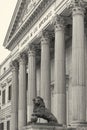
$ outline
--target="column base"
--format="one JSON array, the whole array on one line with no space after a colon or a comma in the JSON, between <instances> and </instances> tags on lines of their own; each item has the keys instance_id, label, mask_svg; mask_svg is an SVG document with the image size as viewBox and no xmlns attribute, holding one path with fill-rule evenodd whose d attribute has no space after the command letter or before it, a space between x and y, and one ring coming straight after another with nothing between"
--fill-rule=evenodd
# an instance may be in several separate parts
<instances>
[{"instance_id":1,"label":"column base","mask_svg":"<svg viewBox=\"0 0 87 130\"><path fill-rule=\"evenodd\" d=\"M76 127L80 126L83 127L83 126L87 127L87 122L83 122L75 121L76 122L72 122L71 125L72 127Z\"/></svg>"},{"instance_id":2,"label":"column base","mask_svg":"<svg viewBox=\"0 0 87 130\"><path fill-rule=\"evenodd\" d=\"M53 125L52 123L52 125L48 123L35 123L37 124L32 124L24 127L22 130L66 130L66 127L65 127L61 125Z\"/></svg>"},{"instance_id":3,"label":"column base","mask_svg":"<svg viewBox=\"0 0 87 130\"><path fill-rule=\"evenodd\" d=\"M78 122L74 121L76 122L72 122L70 126L68 126L68 130L70 129L71 130L71 129L76 130L87 130L87 122L80 122L76 121Z\"/></svg>"}]
</instances>

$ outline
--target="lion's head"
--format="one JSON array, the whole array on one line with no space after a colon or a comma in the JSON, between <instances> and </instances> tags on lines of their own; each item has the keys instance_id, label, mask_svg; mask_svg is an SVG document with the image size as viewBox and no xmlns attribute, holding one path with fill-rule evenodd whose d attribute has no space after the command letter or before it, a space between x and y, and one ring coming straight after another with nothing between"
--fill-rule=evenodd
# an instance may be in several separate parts
<instances>
[{"instance_id":1,"label":"lion's head","mask_svg":"<svg viewBox=\"0 0 87 130\"><path fill-rule=\"evenodd\" d=\"M37 97L33 99L34 106L39 107L45 107L45 104L42 98L38 96Z\"/></svg>"}]
</instances>

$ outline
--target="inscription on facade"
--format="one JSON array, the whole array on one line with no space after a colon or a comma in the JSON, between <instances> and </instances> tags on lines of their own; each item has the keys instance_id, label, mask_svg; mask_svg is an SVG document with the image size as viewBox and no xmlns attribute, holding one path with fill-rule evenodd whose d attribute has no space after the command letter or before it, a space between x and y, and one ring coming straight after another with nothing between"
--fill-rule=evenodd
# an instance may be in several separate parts
<instances>
[{"instance_id":1,"label":"inscription on facade","mask_svg":"<svg viewBox=\"0 0 87 130\"><path fill-rule=\"evenodd\" d=\"M36 26L35 24L35 26L30 32L28 35L21 44L22 47L27 41L31 40L31 38L33 38L37 33L38 32L40 31L47 22L49 22L49 19L52 18L53 14L53 11L52 10L48 12L40 21Z\"/></svg>"}]
</instances>

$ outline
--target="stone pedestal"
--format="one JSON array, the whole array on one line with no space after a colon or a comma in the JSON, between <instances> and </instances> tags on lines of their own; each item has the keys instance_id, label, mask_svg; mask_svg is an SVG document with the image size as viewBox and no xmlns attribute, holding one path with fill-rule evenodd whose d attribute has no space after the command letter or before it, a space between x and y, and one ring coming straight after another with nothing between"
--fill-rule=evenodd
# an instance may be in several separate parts
<instances>
[{"instance_id":1,"label":"stone pedestal","mask_svg":"<svg viewBox=\"0 0 87 130\"><path fill-rule=\"evenodd\" d=\"M43 123L45 124L40 123L42 124L36 124L32 125L34 124L26 126L21 130L65 130L67 128L60 126L56 126L50 125Z\"/></svg>"},{"instance_id":2,"label":"stone pedestal","mask_svg":"<svg viewBox=\"0 0 87 130\"><path fill-rule=\"evenodd\" d=\"M65 127L67 126L63 126L59 125L61 126L50 125L46 123L36 123L38 124L34 124L23 127L23 129L21 130L87 130L87 124L75 126L71 126Z\"/></svg>"}]
</instances>

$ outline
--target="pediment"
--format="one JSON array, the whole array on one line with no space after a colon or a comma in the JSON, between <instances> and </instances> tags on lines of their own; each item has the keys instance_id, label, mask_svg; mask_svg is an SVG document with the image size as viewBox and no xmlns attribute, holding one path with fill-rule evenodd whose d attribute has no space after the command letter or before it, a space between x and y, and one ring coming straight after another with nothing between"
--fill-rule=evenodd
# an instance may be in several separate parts
<instances>
[{"instance_id":1,"label":"pediment","mask_svg":"<svg viewBox=\"0 0 87 130\"><path fill-rule=\"evenodd\" d=\"M6 46L7 42L9 42L14 35L21 26L25 20L27 16L31 13L34 8L38 3L40 0L18 0L18 1L15 8L11 21L8 29L7 34L5 38L4 44L2 45Z\"/></svg>"}]
</instances>

